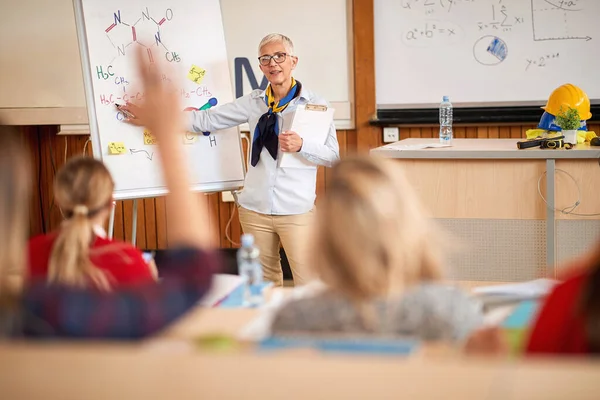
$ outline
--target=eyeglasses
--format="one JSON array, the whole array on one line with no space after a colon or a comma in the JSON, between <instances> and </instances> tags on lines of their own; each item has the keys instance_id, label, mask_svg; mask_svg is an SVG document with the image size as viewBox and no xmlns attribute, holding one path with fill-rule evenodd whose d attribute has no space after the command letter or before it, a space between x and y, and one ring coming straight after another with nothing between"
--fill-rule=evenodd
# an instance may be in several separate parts
<instances>
[{"instance_id":1,"label":"eyeglasses","mask_svg":"<svg viewBox=\"0 0 600 400\"><path fill-rule=\"evenodd\" d=\"M272 58L277 64L279 64L283 63L286 59L287 55L287 53L276 53L272 55L265 55L258 57L259 63L264 66L268 66L270 63Z\"/></svg>"}]
</instances>

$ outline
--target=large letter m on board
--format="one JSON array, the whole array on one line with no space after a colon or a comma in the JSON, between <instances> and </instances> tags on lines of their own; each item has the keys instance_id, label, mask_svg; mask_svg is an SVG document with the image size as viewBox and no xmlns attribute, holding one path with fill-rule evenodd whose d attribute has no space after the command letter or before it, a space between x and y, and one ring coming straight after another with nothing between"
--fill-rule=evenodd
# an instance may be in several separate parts
<instances>
[{"instance_id":1,"label":"large letter m on board","mask_svg":"<svg viewBox=\"0 0 600 400\"><path fill-rule=\"evenodd\" d=\"M267 88L268 82L267 78L263 75L260 85L259 85L249 60L248 58L240 57L236 57L234 60L235 91L236 98L244 96L243 89L243 71L248 78L252 90L259 89L263 90Z\"/></svg>"}]
</instances>

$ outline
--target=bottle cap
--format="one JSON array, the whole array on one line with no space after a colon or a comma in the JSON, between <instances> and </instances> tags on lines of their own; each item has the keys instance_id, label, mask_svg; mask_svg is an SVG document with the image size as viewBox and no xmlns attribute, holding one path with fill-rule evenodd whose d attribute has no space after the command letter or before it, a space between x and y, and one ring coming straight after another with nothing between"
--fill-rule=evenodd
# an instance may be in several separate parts
<instances>
[{"instance_id":1,"label":"bottle cap","mask_svg":"<svg viewBox=\"0 0 600 400\"><path fill-rule=\"evenodd\" d=\"M444 102L448 102L449 100L449 96L443 96L443 100Z\"/></svg>"},{"instance_id":2,"label":"bottle cap","mask_svg":"<svg viewBox=\"0 0 600 400\"><path fill-rule=\"evenodd\" d=\"M250 247L254 245L254 238L252 234L243 234L241 237L241 243L242 247Z\"/></svg>"}]
</instances>

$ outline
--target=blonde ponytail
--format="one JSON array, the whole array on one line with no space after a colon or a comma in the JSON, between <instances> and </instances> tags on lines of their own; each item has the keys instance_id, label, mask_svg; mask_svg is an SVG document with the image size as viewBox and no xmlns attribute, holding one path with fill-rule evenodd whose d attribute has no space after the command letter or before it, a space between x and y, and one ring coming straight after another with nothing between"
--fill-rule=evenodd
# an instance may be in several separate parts
<instances>
[{"instance_id":1,"label":"blonde ponytail","mask_svg":"<svg viewBox=\"0 0 600 400\"><path fill-rule=\"evenodd\" d=\"M110 207L114 184L109 172L101 162L91 158L79 157L70 160L58 173L54 185L54 192L56 200L66 218L61 227L53 247L48 266L48 282L77 287L85 287L91 284L105 290L110 288L109 282L103 271L97 268L90 259L90 248L93 244L94 236L93 218Z\"/></svg>"},{"instance_id":2,"label":"blonde ponytail","mask_svg":"<svg viewBox=\"0 0 600 400\"><path fill-rule=\"evenodd\" d=\"M95 267L91 262L89 256L89 248L92 242L93 236L93 227L88 217L87 213L74 212L72 217L63 222L59 235L54 244L48 267L48 281L54 283L59 283L71 286L80 287L85 287L88 281L88 276Z\"/></svg>"}]
</instances>

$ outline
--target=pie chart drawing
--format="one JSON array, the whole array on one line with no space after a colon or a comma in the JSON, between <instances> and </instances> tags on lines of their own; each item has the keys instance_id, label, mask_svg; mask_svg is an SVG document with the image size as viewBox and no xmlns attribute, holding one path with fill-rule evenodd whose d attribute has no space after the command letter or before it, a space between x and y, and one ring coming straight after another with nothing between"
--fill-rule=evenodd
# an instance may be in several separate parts
<instances>
[{"instance_id":1,"label":"pie chart drawing","mask_svg":"<svg viewBox=\"0 0 600 400\"><path fill-rule=\"evenodd\" d=\"M508 57L508 47L505 41L493 35L486 35L477 40L473 47L473 54L476 61L481 64L487 66L493 66L501 63Z\"/></svg>"}]
</instances>

